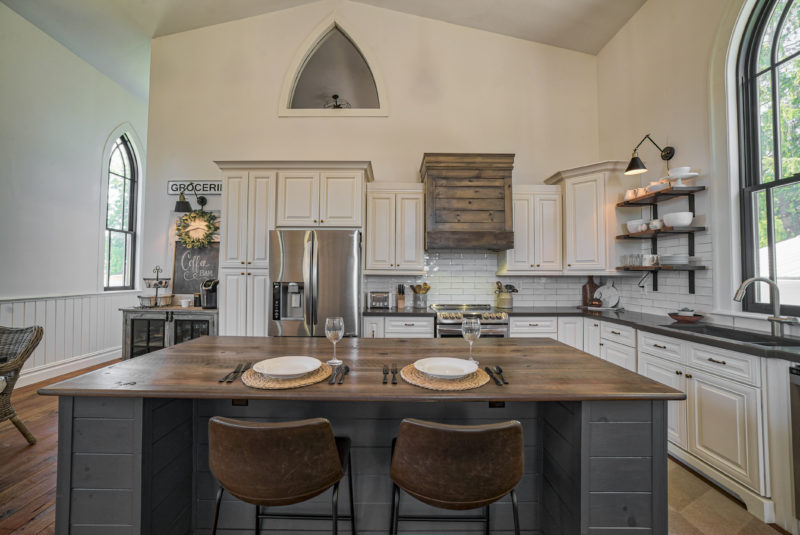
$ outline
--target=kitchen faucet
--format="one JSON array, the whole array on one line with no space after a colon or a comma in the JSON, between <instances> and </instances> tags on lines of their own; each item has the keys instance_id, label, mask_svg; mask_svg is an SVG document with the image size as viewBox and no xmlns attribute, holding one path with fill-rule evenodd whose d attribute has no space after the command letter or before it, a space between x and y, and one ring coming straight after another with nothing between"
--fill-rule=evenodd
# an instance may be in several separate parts
<instances>
[{"instance_id":1,"label":"kitchen faucet","mask_svg":"<svg viewBox=\"0 0 800 535\"><path fill-rule=\"evenodd\" d=\"M734 295L733 300L737 302L741 302L745 294L747 288L754 282L766 282L774 290L773 309L773 315L767 318L772 324L772 336L784 337L784 324L798 324L798 318L789 316L780 316L780 291L777 283L770 279L762 277L755 277L744 280Z\"/></svg>"}]
</instances>

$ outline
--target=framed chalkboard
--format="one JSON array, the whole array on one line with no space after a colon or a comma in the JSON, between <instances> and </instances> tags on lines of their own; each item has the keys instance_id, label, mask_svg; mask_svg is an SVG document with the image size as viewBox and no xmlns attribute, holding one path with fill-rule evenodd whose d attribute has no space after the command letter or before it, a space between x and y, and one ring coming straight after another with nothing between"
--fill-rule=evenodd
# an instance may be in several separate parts
<instances>
[{"instance_id":1,"label":"framed chalkboard","mask_svg":"<svg viewBox=\"0 0 800 535\"><path fill-rule=\"evenodd\" d=\"M219 242L212 242L207 247L189 249L184 246L182 242L176 240L173 273L173 294L191 294L200 292L203 280L218 278L219 255Z\"/></svg>"}]
</instances>

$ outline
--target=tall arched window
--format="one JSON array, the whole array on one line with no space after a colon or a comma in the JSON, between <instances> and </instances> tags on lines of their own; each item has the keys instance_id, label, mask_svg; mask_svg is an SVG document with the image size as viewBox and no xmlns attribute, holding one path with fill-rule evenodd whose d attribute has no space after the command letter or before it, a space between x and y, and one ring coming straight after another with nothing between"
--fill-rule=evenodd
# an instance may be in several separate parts
<instances>
[{"instance_id":1,"label":"tall arched window","mask_svg":"<svg viewBox=\"0 0 800 535\"><path fill-rule=\"evenodd\" d=\"M738 65L741 154L741 194L743 273L745 277L760 276L776 280L780 288L784 314L800 314L800 0L762 0L757 3L749 20L740 52ZM756 312L771 312L771 297L766 285L761 284L746 297L745 310Z\"/></svg>"},{"instance_id":2,"label":"tall arched window","mask_svg":"<svg viewBox=\"0 0 800 535\"><path fill-rule=\"evenodd\" d=\"M130 141L126 135L122 135L113 143L108 157L107 188L104 247L104 290L128 290L133 288L136 239L136 193L138 174L138 165Z\"/></svg>"}]
</instances>

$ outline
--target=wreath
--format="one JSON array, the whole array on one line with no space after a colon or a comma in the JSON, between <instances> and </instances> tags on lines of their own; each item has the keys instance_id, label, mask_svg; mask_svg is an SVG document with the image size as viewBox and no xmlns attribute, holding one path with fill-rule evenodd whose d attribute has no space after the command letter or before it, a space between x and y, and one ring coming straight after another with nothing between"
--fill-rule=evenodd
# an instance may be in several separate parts
<instances>
[{"instance_id":1,"label":"wreath","mask_svg":"<svg viewBox=\"0 0 800 535\"><path fill-rule=\"evenodd\" d=\"M182 216L177 222L176 229L179 240L189 249L207 247L212 240L214 235L219 229L216 216L210 212L200 210L196 210Z\"/></svg>"}]
</instances>

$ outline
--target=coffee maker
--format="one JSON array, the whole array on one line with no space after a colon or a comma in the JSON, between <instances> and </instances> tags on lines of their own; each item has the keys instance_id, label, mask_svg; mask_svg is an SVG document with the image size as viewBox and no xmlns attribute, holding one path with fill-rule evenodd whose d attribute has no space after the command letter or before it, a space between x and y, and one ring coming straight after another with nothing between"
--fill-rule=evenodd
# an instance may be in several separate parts
<instances>
[{"instance_id":1,"label":"coffee maker","mask_svg":"<svg viewBox=\"0 0 800 535\"><path fill-rule=\"evenodd\" d=\"M206 279L201 286L201 307L204 309L217 309L217 288L220 281L216 279Z\"/></svg>"}]
</instances>

